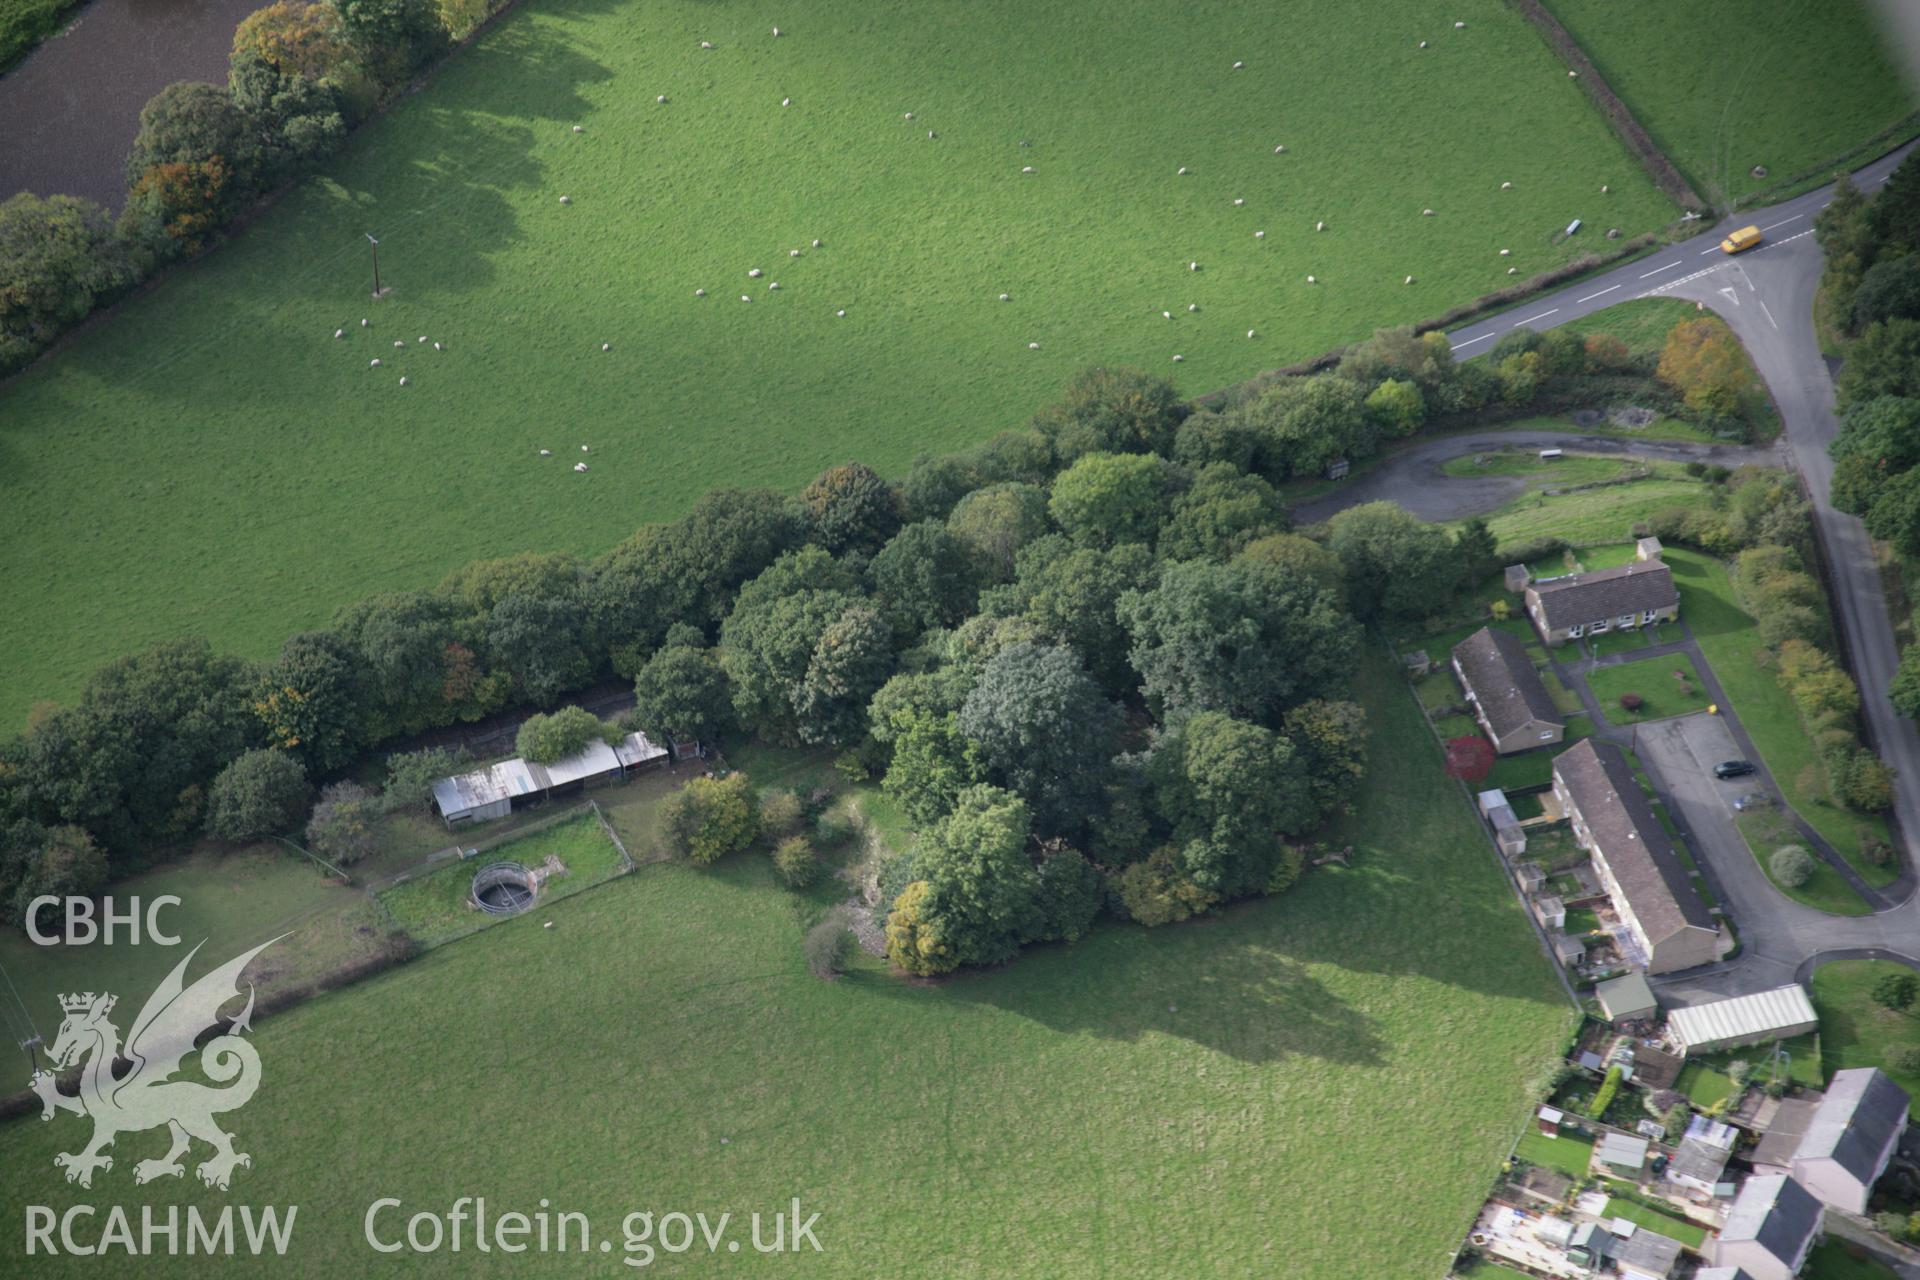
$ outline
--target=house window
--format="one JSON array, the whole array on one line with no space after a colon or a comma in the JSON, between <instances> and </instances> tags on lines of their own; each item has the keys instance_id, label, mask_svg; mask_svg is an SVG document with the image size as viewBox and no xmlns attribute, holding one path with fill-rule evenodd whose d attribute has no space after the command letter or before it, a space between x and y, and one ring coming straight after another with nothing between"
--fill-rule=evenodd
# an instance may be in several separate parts
<instances>
[{"instance_id":1,"label":"house window","mask_svg":"<svg viewBox=\"0 0 1920 1280\"><path fill-rule=\"evenodd\" d=\"M1623 628L1633 628L1636 624L1635 615L1629 613L1619 617L1617 621L1619 626Z\"/></svg>"},{"instance_id":2,"label":"house window","mask_svg":"<svg viewBox=\"0 0 1920 1280\"><path fill-rule=\"evenodd\" d=\"M1650 609L1643 612L1642 617L1643 623L1653 623L1656 619L1656 611Z\"/></svg>"},{"instance_id":3,"label":"house window","mask_svg":"<svg viewBox=\"0 0 1920 1280\"><path fill-rule=\"evenodd\" d=\"M1551 741L1555 734L1550 730L1545 731L1541 731L1538 736L1541 741Z\"/></svg>"},{"instance_id":4,"label":"house window","mask_svg":"<svg viewBox=\"0 0 1920 1280\"><path fill-rule=\"evenodd\" d=\"M1570 638L1579 638L1584 632L1584 626L1577 624L1571 626L1567 629L1567 633Z\"/></svg>"},{"instance_id":5,"label":"house window","mask_svg":"<svg viewBox=\"0 0 1920 1280\"><path fill-rule=\"evenodd\" d=\"M1611 625L1608 619L1600 619L1590 623L1590 630L1594 633L1599 633L1607 631Z\"/></svg>"}]
</instances>

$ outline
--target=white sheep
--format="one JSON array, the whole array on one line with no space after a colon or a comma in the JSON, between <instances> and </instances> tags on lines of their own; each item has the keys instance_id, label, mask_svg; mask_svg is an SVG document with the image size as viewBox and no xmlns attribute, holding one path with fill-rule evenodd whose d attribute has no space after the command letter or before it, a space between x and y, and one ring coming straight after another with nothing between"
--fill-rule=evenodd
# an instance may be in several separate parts
<instances>
[{"instance_id":1,"label":"white sheep","mask_svg":"<svg viewBox=\"0 0 1920 1280\"><path fill-rule=\"evenodd\" d=\"M704 288L697 288L694 295L697 298L704 298L708 292Z\"/></svg>"},{"instance_id":2,"label":"white sheep","mask_svg":"<svg viewBox=\"0 0 1920 1280\"><path fill-rule=\"evenodd\" d=\"M1306 282L1310 285L1317 284L1316 276L1311 275L1306 276Z\"/></svg>"},{"instance_id":3,"label":"white sheep","mask_svg":"<svg viewBox=\"0 0 1920 1280\"><path fill-rule=\"evenodd\" d=\"M543 448L538 451L540 456L544 457L551 456L551 450Z\"/></svg>"},{"instance_id":4,"label":"white sheep","mask_svg":"<svg viewBox=\"0 0 1920 1280\"><path fill-rule=\"evenodd\" d=\"M569 196L565 195L559 196L559 202L563 205L570 205L571 201Z\"/></svg>"},{"instance_id":5,"label":"white sheep","mask_svg":"<svg viewBox=\"0 0 1920 1280\"><path fill-rule=\"evenodd\" d=\"M1172 313L1169 311L1162 311L1163 318L1170 320L1172 319Z\"/></svg>"},{"instance_id":6,"label":"white sheep","mask_svg":"<svg viewBox=\"0 0 1920 1280\"><path fill-rule=\"evenodd\" d=\"M1245 202L1243 198L1235 198L1232 204L1236 207L1244 206Z\"/></svg>"},{"instance_id":7,"label":"white sheep","mask_svg":"<svg viewBox=\"0 0 1920 1280\"><path fill-rule=\"evenodd\" d=\"M750 278L759 278L763 273L762 269L754 268L749 270L748 274Z\"/></svg>"},{"instance_id":8,"label":"white sheep","mask_svg":"<svg viewBox=\"0 0 1920 1280\"><path fill-rule=\"evenodd\" d=\"M436 352L444 351L444 349L441 343L435 342L433 346Z\"/></svg>"},{"instance_id":9,"label":"white sheep","mask_svg":"<svg viewBox=\"0 0 1920 1280\"><path fill-rule=\"evenodd\" d=\"M780 287L779 282L775 281L769 283L769 290L778 290Z\"/></svg>"},{"instance_id":10,"label":"white sheep","mask_svg":"<svg viewBox=\"0 0 1920 1280\"><path fill-rule=\"evenodd\" d=\"M400 340L396 340L393 344L395 348L404 349L404 342Z\"/></svg>"},{"instance_id":11,"label":"white sheep","mask_svg":"<svg viewBox=\"0 0 1920 1280\"><path fill-rule=\"evenodd\" d=\"M927 135L930 140L936 139L937 135L934 130L929 130Z\"/></svg>"},{"instance_id":12,"label":"white sheep","mask_svg":"<svg viewBox=\"0 0 1920 1280\"><path fill-rule=\"evenodd\" d=\"M1511 181L1504 181L1501 185L1500 190L1507 190L1511 189L1512 185Z\"/></svg>"},{"instance_id":13,"label":"white sheep","mask_svg":"<svg viewBox=\"0 0 1920 1280\"><path fill-rule=\"evenodd\" d=\"M382 361L378 358L373 358L370 362L370 367L376 368L382 366Z\"/></svg>"},{"instance_id":14,"label":"white sheep","mask_svg":"<svg viewBox=\"0 0 1920 1280\"><path fill-rule=\"evenodd\" d=\"M1037 342L1031 342L1027 345L1029 350L1039 350L1041 345Z\"/></svg>"},{"instance_id":15,"label":"white sheep","mask_svg":"<svg viewBox=\"0 0 1920 1280\"><path fill-rule=\"evenodd\" d=\"M1233 70L1239 70L1244 68L1244 62L1237 61L1233 63Z\"/></svg>"},{"instance_id":16,"label":"white sheep","mask_svg":"<svg viewBox=\"0 0 1920 1280\"><path fill-rule=\"evenodd\" d=\"M1189 313L1197 312L1198 309L1197 304L1189 304L1187 309Z\"/></svg>"},{"instance_id":17,"label":"white sheep","mask_svg":"<svg viewBox=\"0 0 1920 1280\"><path fill-rule=\"evenodd\" d=\"M1467 24L1463 21L1457 21L1454 25L1456 29L1465 29Z\"/></svg>"},{"instance_id":18,"label":"white sheep","mask_svg":"<svg viewBox=\"0 0 1920 1280\"><path fill-rule=\"evenodd\" d=\"M361 327L369 327L370 323L369 319L363 318L360 322Z\"/></svg>"},{"instance_id":19,"label":"white sheep","mask_svg":"<svg viewBox=\"0 0 1920 1280\"><path fill-rule=\"evenodd\" d=\"M1510 267L1507 271L1507 275L1512 275L1517 274L1517 267Z\"/></svg>"},{"instance_id":20,"label":"white sheep","mask_svg":"<svg viewBox=\"0 0 1920 1280\"><path fill-rule=\"evenodd\" d=\"M704 50L712 50L714 46L711 42L702 40L700 43L700 48Z\"/></svg>"},{"instance_id":21,"label":"white sheep","mask_svg":"<svg viewBox=\"0 0 1920 1280\"><path fill-rule=\"evenodd\" d=\"M409 379L403 375L399 380L399 386L405 387L409 385Z\"/></svg>"},{"instance_id":22,"label":"white sheep","mask_svg":"<svg viewBox=\"0 0 1920 1280\"><path fill-rule=\"evenodd\" d=\"M1284 145L1277 145L1274 150L1274 154L1284 154L1287 149Z\"/></svg>"},{"instance_id":23,"label":"white sheep","mask_svg":"<svg viewBox=\"0 0 1920 1280\"><path fill-rule=\"evenodd\" d=\"M1600 189L1601 194L1606 194L1610 192L1610 185L1603 185Z\"/></svg>"},{"instance_id":24,"label":"white sheep","mask_svg":"<svg viewBox=\"0 0 1920 1280\"><path fill-rule=\"evenodd\" d=\"M656 101L659 104L664 104L668 101L666 95L662 94L657 96Z\"/></svg>"},{"instance_id":25,"label":"white sheep","mask_svg":"<svg viewBox=\"0 0 1920 1280\"><path fill-rule=\"evenodd\" d=\"M1422 210L1422 216L1427 217L1435 216L1434 211L1430 208L1426 208Z\"/></svg>"},{"instance_id":26,"label":"white sheep","mask_svg":"<svg viewBox=\"0 0 1920 1280\"><path fill-rule=\"evenodd\" d=\"M802 252L800 249L790 250L790 258L797 258L801 256Z\"/></svg>"},{"instance_id":27,"label":"white sheep","mask_svg":"<svg viewBox=\"0 0 1920 1280\"><path fill-rule=\"evenodd\" d=\"M1177 169L1177 176L1183 176L1187 175L1188 171L1187 167L1183 166Z\"/></svg>"},{"instance_id":28,"label":"white sheep","mask_svg":"<svg viewBox=\"0 0 1920 1280\"><path fill-rule=\"evenodd\" d=\"M781 104L784 108L790 106L791 101L790 97L783 99Z\"/></svg>"},{"instance_id":29,"label":"white sheep","mask_svg":"<svg viewBox=\"0 0 1920 1280\"><path fill-rule=\"evenodd\" d=\"M601 347L602 352L609 352L611 348L609 343L603 343Z\"/></svg>"},{"instance_id":30,"label":"white sheep","mask_svg":"<svg viewBox=\"0 0 1920 1280\"><path fill-rule=\"evenodd\" d=\"M572 132L575 134L580 134L584 132L583 126L575 124L577 125L572 126Z\"/></svg>"},{"instance_id":31,"label":"white sheep","mask_svg":"<svg viewBox=\"0 0 1920 1280\"><path fill-rule=\"evenodd\" d=\"M777 26L772 28L772 36L776 38L780 37L781 33L780 29Z\"/></svg>"},{"instance_id":32,"label":"white sheep","mask_svg":"<svg viewBox=\"0 0 1920 1280\"><path fill-rule=\"evenodd\" d=\"M1510 250L1504 248L1499 251L1499 256L1504 257L1510 256Z\"/></svg>"},{"instance_id":33,"label":"white sheep","mask_svg":"<svg viewBox=\"0 0 1920 1280\"><path fill-rule=\"evenodd\" d=\"M345 337L345 333L344 329L336 329L334 336L337 340Z\"/></svg>"},{"instance_id":34,"label":"white sheep","mask_svg":"<svg viewBox=\"0 0 1920 1280\"><path fill-rule=\"evenodd\" d=\"M581 463L576 463L573 469L576 472L586 472L588 469L587 464Z\"/></svg>"},{"instance_id":35,"label":"white sheep","mask_svg":"<svg viewBox=\"0 0 1920 1280\"><path fill-rule=\"evenodd\" d=\"M1265 234L1264 230L1258 230L1253 233L1255 239L1264 239Z\"/></svg>"},{"instance_id":36,"label":"white sheep","mask_svg":"<svg viewBox=\"0 0 1920 1280\"><path fill-rule=\"evenodd\" d=\"M1032 166L1025 166L1022 170L1022 174L1033 174L1036 169Z\"/></svg>"},{"instance_id":37,"label":"white sheep","mask_svg":"<svg viewBox=\"0 0 1920 1280\"><path fill-rule=\"evenodd\" d=\"M1189 262L1189 270L1192 272L1196 272L1201 269L1197 261Z\"/></svg>"},{"instance_id":38,"label":"white sheep","mask_svg":"<svg viewBox=\"0 0 1920 1280\"><path fill-rule=\"evenodd\" d=\"M1325 225L1324 221L1316 221L1315 228L1317 232L1323 232L1325 229Z\"/></svg>"},{"instance_id":39,"label":"white sheep","mask_svg":"<svg viewBox=\"0 0 1920 1280\"><path fill-rule=\"evenodd\" d=\"M999 295L999 301L1006 302L1010 301L1010 294L1004 292Z\"/></svg>"},{"instance_id":40,"label":"white sheep","mask_svg":"<svg viewBox=\"0 0 1920 1280\"><path fill-rule=\"evenodd\" d=\"M910 121L914 119L914 113L911 111L904 113L904 119Z\"/></svg>"},{"instance_id":41,"label":"white sheep","mask_svg":"<svg viewBox=\"0 0 1920 1280\"><path fill-rule=\"evenodd\" d=\"M1181 354L1175 354L1172 358L1173 362L1182 362L1184 358Z\"/></svg>"},{"instance_id":42,"label":"white sheep","mask_svg":"<svg viewBox=\"0 0 1920 1280\"><path fill-rule=\"evenodd\" d=\"M1256 337L1256 331L1250 328L1247 332L1247 336L1250 340Z\"/></svg>"},{"instance_id":43,"label":"white sheep","mask_svg":"<svg viewBox=\"0 0 1920 1280\"><path fill-rule=\"evenodd\" d=\"M742 294L740 300L744 303L751 303L753 300L751 296Z\"/></svg>"},{"instance_id":44,"label":"white sheep","mask_svg":"<svg viewBox=\"0 0 1920 1280\"><path fill-rule=\"evenodd\" d=\"M1410 285L1414 283L1414 278L1410 275L1405 277L1403 284Z\"/></svg>"},{"instance_id":45,"label":"white sheep","mask_svg":"<svg viewBox=\"0 0 1920 1280\"><path fill-rule=\"evenodd\" d=\"M846 315L846 311L844 309L836 310L836 317L842 318Z\"/></svg>"},{"instance_id":46,"label":"white sheep","mask_svg":"<svg viewBox=\"0 0 1920 1280\"><path fill-rule=\"evenodd\" d=\"M1419 48L1424 49L1428 48L1428 42L1424 40L1419 42Z\"/></svg>"},{"instance_id":47,"label":"white sheep","mask_svg":"<svg viewBox=\"0 0 1920 1280\"><path fill-rule=\"evenodd\" d=\"M823 243L820 239L816 238L811 241L811 246L816 249L821 248Z\"/></svg>"},{"instance_id":48,"label":"white sheep","mask_svg":"<svg viewBox=\"0 0 1920 1280\"><path fill-rule=\"evenodd\" d=\"M428 342L428 337L425 335L421 335L418 339L419 344L424 344Z\"/></svg>"}]
</instances>

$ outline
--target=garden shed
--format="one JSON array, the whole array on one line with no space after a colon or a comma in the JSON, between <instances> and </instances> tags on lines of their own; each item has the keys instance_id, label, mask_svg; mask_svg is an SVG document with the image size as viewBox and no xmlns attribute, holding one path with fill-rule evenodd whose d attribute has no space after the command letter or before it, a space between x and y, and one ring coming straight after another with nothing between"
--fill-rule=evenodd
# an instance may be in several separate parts
<instances>
[{"instance_id":1,"label":"garden shed","mask_svg":"<svg viewBox=\"0 0 1920 1280\"><path fill-rule=\"evenodd\" d=\"M1805 990L1796 983L1768 991L1674 1009L1668 1013L1667 1028L1683 1055L1786 1039L1815 1030L1819 1021Z\"/></svg>"},{"instance_id":2,"label":"garden shed","mask_svg":"<svg viewBox=\"0 0 1920 1280\"><path fill-rule=\"evenodd\" d=\"M1636 972L1601 983L1596 987L1595 997L1604 1015L1612 1024L1657 1015L1659 1006L1650 985L1642 974Z\"/></svg>"},{"instance_id":3,"label":"garden shed","mask_svg":"<svg viewBox=\"0 0 1920 1280\"><path fill-rule=\"evenodd\" d=\"M1614 1168L1637 1172L1644 1166L1648 1154L1649 1144L1647 1139L1616 1132L1607 1134L1597 1147L1596 1153L1602 1162Z\"/></svg>"}]
</instances>

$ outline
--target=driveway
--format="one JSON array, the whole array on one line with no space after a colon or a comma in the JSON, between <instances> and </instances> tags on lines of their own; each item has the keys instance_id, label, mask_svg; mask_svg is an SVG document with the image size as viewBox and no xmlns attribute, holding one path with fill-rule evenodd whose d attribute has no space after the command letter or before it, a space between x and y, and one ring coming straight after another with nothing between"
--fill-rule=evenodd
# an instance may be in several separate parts
<instances>
[{"instance_id":1,"label":"driveway","mask_svg":"<svg viewBox=\"0 0 1920 1280\"><path fill-rule=\"evenodd\" d=\"M1523 493L1529 481L1525 476L1458 477L1444 473L1445 462L1483 452L1560 448L1589 454L1668 461L1698 461L1735 468L1744 465L1783 466L1787 460L1783 448L1636 439L1539 430L1483 430L1427 440L1397 451L1353 483L1294 507L1290 513L1297 526L1318 523L1351 506L1374 501L1392 501L1422 519L1435 522L1462 519L1491 512Z\"/></svg>"}]
</instances>

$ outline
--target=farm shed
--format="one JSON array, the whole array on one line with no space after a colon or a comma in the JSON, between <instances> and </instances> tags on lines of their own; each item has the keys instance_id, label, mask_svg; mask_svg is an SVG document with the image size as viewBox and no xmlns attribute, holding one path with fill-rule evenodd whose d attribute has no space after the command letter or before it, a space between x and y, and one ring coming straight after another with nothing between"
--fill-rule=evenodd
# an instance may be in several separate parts
<instances>
[{"instance_id":1,"label":"farm shed","mask_svg":"<svg viewBox=\"0 0 1920 1280\"><path fill-rule=\"evenodd\" d=\"M602 740L592 740L582 751L547 765L527 764L527 769L541 789L550 795L555 792L609 780L622 772L622 763L613 748Z\"/></svg>"},{"instance_id":2,"label":"farm shed","mask_svg":"<svg viewBox=\"0 0 1920 1280\"><path fill-rule=\"evenodd\" d=\"M667 762L669 753L665 747L653 742L643 733L635 731L613 748L616 758L623 769L631 770L649 767Z\"/></svg>"},{"instance_id":3,"label":"farm shed","mask_svg":"<svg viewBox=\"0 0 1920 1280\"><path fill-rule=\"evenodd\" d=\"M1668 1029L1683 1055L1786 1039L1814 1030L1819 1021L1804 989L1795 983L1769 991L1674 1009L1668 1013Z\"/></svg>"},{"instance_id":4,"label":"farm shed","mask_svg":"<svg viewBox=\"0 0 1920 1280\"><path fill-rule=\"evenodd\" d=\"M508 816L514 799L535 793L539 788L524 762L517 758L482 769L441 779L432 787L435 805L448 826L496 819Z\"/></svg>"}]
</instances>

